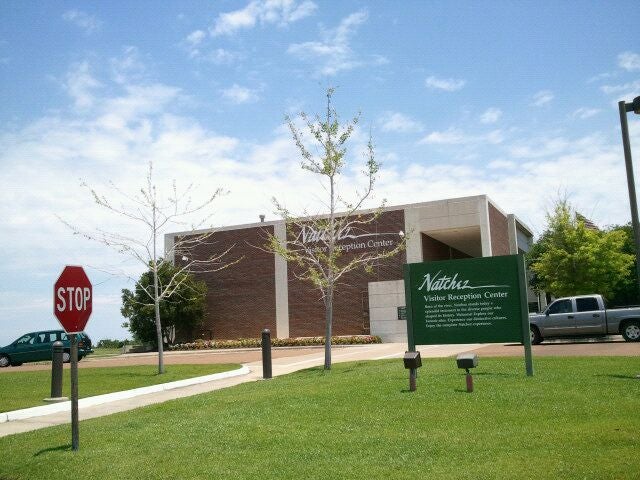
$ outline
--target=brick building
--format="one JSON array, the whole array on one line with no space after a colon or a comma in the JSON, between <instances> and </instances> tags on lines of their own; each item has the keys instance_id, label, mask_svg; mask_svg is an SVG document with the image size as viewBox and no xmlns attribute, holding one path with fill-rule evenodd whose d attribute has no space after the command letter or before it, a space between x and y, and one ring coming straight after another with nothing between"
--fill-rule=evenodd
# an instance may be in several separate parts
<instances>
[{"instance_id":1,"label":"brick building","mask_svg":"<svg viewBox=\"0 0 640 480\"><path fill-rule=\"evenodd\" d=\"M367 250L392 247L407 233L407 249L395 257L378 262L371 273L356 271L348 273L335 293L333 330L335 335L375 334L387 341L406 341L406 323L398 318L398 308L405 305L401 266L405 263L514 254L528 251L532 238L531 230L512 214L506 214L485 195L476 196L389 207L364 231L345 237L341 242L345 250L354 254ZM196 248L193 255L202 256L232 248L227 259L238 262L218 272L197 274L208 286L205 317L202 331L193 333L194 337L224 339L259 336L262 328L268 328L279 338L324 335L324 307L319 294L310 284L295 278L295 268L280 257L263 250L269 234L285 239L285 225L283 221L273 221L219 228L205 244ZM177 232L166 235L165 242L170 249L175 237L185 233Z\"/></svg>"}]
</instances>

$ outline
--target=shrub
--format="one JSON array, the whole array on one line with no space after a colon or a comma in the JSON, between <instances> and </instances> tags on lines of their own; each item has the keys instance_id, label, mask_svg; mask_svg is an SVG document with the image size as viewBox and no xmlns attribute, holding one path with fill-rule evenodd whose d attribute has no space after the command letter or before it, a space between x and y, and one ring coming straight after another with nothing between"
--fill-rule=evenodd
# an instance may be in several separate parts
<instances>
[{"instance_id":1,"label":"shrub","mask_svg":"<svg viewBox=\"0 0 640 480\"><path fill-rule=\"evenodd\" d=\"M121 348L125 345L128 345L132 343L132 341L127 339L126 340L106 339L102 339L96 343L96 348Z\"/></svg>"},{"instance_id":2,"label":"shrub","mask_svg":"<svg viewBox=\"0 0 640 480\"><path fill-rule=\"evenodd\" d=\"M176 344L169 347L170 350L191 350L214 349L255 348L261 347L261 338L241 338L234 340L206 340L198 339L192 342ZM299 337L283 339L271 338L271 345L275 347L317 346L324 345L325 337ZM359 335L357 336L338 336L332 337L332 345L348 345L371 344L383 343L379 336L365 335Z\"/></svg>"}]
</instances>

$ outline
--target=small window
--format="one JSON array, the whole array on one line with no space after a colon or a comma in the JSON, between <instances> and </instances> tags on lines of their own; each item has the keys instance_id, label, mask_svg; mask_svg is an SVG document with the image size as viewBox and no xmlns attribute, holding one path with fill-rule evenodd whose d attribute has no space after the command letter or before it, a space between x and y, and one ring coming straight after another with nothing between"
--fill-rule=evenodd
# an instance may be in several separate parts
<instances>
[{"instance_id":1,"label":"small window","mask_svg":"<svg viewBox=\"0 0 640 480\"><path fill-rule=\"evenodd\" d=\"M46 343L47 341L47 334L45 333L41 333L37 335L38 339L38 343Z\"/></svg>"},{"instance_id":2,"label":"small window","mask_svg":"<svg viewBox=\"0 0 640 480\"><path fill-rule=\"evenodd\" d=\"M34 344L35 340L35 335L26 335L22 337L17 341L18 346L19 345Z\"/></svg>"},{"instance_id":3,"label":"small window","mask_svg":"<svg viewBox=\"0 0 640 480\"><path fill-rule=\"evenodd\" d=\"M61 340L64 341L68 339L67 335L64 331L61 335Z\"/></svg>"},{"instance_id":4,"label":"small window","mask_svg":"<svg viewBox=\"0 0 640 480\"><path fill-rule=\"evenodd\" d=\"M53 342L57 341L57 333L55 332L50 332L49 335L49 342Z\"/></svg>"},{"instance_id":5,"label":"small window","mask_svg":"<svg viewBox=\"0 0 640 480\"><path fill-rule=\"evenodd\" d=\"M571 300L568 299L564 300L560 300L553 303L549 308L548 314L557 314L570 313L573 311L571 303Z\"/></svg>"},{"instance_id":6,"label":"small window","mask_svg":"<svg viewBox=\"0 0 640 480\"><path fill-rule=\"evenodd\" d=\"M581 312L596 311L600 310L596 297L589 297L587 298L580 298L576 299L577 312Z\"/></svg>"}]
</instances>

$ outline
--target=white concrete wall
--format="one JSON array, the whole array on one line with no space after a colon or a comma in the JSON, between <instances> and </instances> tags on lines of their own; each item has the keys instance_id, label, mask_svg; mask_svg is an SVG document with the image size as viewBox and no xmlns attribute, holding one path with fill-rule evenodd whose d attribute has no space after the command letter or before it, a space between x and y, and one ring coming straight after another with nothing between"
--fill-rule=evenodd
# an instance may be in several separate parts
<instances>
[{"instance_id":1,"label":"white concrete wall","mask_svg":"<svg viewBox=\"0 0 640 480\"><path fill-rule=\"evenodd\" d=\"M420 232L427 233L435 231L473 227L480 227L482 250L482 256L491 256L490 228L488 214L488 201L485 195L430 202L413 206L409 204L404 210L406 232L409 236L406 249L407 263L417 263L422 262L422 250Z\"/></svg>"},{"instance_id":2,"label":"white concrete wall","mask_svg":"<svg viewBox=\"0 0 640 480\"><path fill-rule=\"evenodd\" d=\"M398 320L397 307L405 305L404 280L396 280L394 281L368 282L369 304L370 333L381 337L384 342L407 342L407 326L405 320Z\"/></svg>"},{"instance_id":3,"label":"white concrete wall","mask_svg":"<svg viewBox=\"0 0 640 480\"><path fill-rule=\"evenodd\" d=\"M276 336L280 339L289 338L289 323L288 300L288 281L287 262L279 255L275 254L275 284L276 306ZM282 242L286 242L286 228L284 222L274 223L274 236Z\"/></svg>"}]
</instances>

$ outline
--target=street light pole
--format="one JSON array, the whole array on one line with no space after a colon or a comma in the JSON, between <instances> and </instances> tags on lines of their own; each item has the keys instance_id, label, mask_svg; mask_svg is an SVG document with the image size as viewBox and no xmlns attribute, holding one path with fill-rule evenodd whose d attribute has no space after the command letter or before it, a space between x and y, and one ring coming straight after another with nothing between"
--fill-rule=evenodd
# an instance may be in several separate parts
<instances>
[{"instance_id":1,"label":"street light pole","mask_svg":"<svg viewBox=\"0 0 640 480\"><path fill-rule=\"evenodd\" d=\"M627 112L632 111L637 114L640 114L640 96L634 99L632 103L628 103L621 101L618 103L619 109L626 169L629 196L636 255L636 275L638 287L640 290L640 223L638 217L638 211L635 186L631 152L627 119Z\"/></svg>"}]
</instances>

